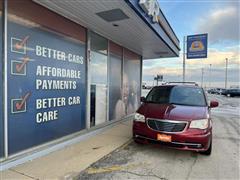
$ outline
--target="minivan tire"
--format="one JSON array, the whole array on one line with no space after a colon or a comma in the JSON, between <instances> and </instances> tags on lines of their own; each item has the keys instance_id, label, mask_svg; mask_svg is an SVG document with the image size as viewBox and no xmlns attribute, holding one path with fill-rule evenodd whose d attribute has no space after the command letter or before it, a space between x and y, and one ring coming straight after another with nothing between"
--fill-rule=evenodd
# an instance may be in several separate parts
<instances>
[{"instance_id":1,"label":"minivan tire","mask_svg":"<svg viewBox=\"0 0 240 180\"><path fill-rule=\"evenodd\" d=\"M203 151L199 153L201 154L210 156L212 151L212 140L209 147L206 151Z\"/></svg>"}]
</instances>

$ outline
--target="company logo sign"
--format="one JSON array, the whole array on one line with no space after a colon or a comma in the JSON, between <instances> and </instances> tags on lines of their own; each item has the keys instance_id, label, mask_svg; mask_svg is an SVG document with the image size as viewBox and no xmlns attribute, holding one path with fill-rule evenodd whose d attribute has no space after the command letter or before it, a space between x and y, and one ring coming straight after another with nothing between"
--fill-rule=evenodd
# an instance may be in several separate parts
<instances>
[{"instance_id":1,"label":"company logo sign","mask_svg":"<svg viewBox=\"0 0 240 180\"><path fill-rule=\"evenodd\" d=\"M197 34L199 35L195 35L187 36L187 59L192 59L203 58L207 58L207 40L208 34Z\"/></svg>"},{"instance_id":2,"label":"company logo sign","mask_svg":"<svg viewBox=\"0 0 240 180\"><path fill-rule=\"evenodd\" d=\"M190 48L189 49L190 53L191 52L203 51L205 48L202 42L200 41L193 41Z\"/></svg>"},{"instance_id":3,"label":"company logo sign","mask_svg":"<svg viewBox=\"0 0 240 180\"><path fill-rule=\"evenodd\" d=\"M141 8L142 8L144 12L148 14L148 15L152 17L152 21L155 23L159 22L158 21L158 16L160 12L160 8L158 3L157 0L139 0L139 4Z\"/></svg>"}]
</instances>

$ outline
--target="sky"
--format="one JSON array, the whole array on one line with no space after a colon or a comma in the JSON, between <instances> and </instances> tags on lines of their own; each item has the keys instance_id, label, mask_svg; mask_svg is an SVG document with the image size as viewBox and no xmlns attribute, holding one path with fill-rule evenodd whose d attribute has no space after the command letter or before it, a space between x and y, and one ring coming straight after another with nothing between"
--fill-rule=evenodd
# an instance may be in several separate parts
<instances>
[{"instance_id":1,"label":"sky","mask_svg":"<svg viewBox=\"0 0 240 180\"><path fill-rule=\"evenodd\" d=\"M180 47L181 49L179 57L169 58L165 58L150 60L144 60L143 67L143 81L149 85L153 85L153 79L156 74L163 74L163 81L182 81L183 37L188 35L208 33L208 58L200 59L186 59L186 81L195 81L201 85L202 69L203 67L203 87L211 88L216 87L225 87L225 74L226 58L228 58L228 87L235 85L240 85L240 28L239 30L240 22L240 1L220 0L207 0L209 1L201 0L158 0L160 7L180 41ZM211 65L211 77L210 74L210 63Z\"/></svg>"}]
</instances>

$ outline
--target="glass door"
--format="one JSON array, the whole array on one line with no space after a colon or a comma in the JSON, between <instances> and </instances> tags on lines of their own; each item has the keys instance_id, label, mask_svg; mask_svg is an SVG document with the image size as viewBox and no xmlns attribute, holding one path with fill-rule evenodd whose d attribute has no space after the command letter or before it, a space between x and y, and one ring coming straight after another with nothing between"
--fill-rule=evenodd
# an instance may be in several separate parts
<instances>
[{"instance_id":1,"label":"glass door","mask_svg":"<svg viewBox=\"0 0 240 180\"><path fill-rule=\"evenodd\" d=\"M101 124L107 121L107 113L108 81L108 74L107 70L108 64L108 43L107 39L104 38L95 33L91 32L90 35L90 47L91 51L90 56L91 85L90 104L90 127Z\"/></svg>"}]
</instances>

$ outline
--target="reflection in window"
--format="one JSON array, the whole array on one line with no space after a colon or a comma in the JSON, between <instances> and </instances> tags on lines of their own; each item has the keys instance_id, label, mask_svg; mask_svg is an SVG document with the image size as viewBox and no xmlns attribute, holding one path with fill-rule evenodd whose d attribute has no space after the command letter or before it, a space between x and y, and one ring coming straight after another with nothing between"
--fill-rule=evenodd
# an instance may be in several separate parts
<instances>
[{"instance_id":1,"label":"reflection in window","mask_svg":"<svg viewBox=\"0 0 240 180\"><path fill-rule=\"evenodd\" d=\"M109 71L109 120L114 120L123 118L123 117L125 114L125 107L123 101L123 94L121 90L122 78L122 47L121 47L116 44L112 42L110 42L110 48Z\"/></svg>"},{"instance_id":2,"label":"reflection in window","mask_svg":"<svg viewBox=\"0 0 240 180\"><path fill-rule=\"evenodd\" d=\"M91 51L91 83L98 84L107 84L107 56L104 54L100 53L96 51Z\"/></svg>"},{"instance_id":3,"label":"reflection in window","mask_svg":"<svg viewBox=\"0 0 240 180\"><path fill-rule=\"evenodd\" d=\"M126 113L129 114L130 114L136 111L139 106L140 102L140 78L141 70L140 72L141 66L141 57L138 55L126 49L124 51L124 66L123 85L123 94L124 102L126 105Z\"/></svg>"},{"instance_id":4,"label":"reflection in window","mask_svg":"<svg viewBox=\"0 0 240 180\"><path fill-rule=\"evenodd\" d=\"M107 39L104 38L95 33L91 32L90 35L90 45L91 49L90 58L91 82L91 100L90 109L91 107L90 114L90 127L106 122L107 118L107 82L108 84L107 75L108 71L107 70L108 64L107 59L108 59L107 55L108 43Z\"/></svg>"}]
</instances>

